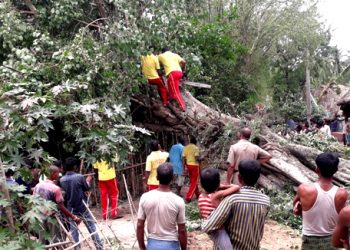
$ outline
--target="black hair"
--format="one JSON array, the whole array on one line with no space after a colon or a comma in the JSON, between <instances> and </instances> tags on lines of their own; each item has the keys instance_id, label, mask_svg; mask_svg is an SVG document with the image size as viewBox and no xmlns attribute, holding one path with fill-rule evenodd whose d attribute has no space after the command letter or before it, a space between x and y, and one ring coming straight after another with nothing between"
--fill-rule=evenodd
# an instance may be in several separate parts
<instances>
[{"instance_id":1,"label":"black hair","mask_svg":"<svg viewBox=\"0 0 350 250\"><path fill-rule=\"evenodd\" d=\"M339 160L338 156L334 153L328 152L324 153L322 153L317 156L315 161L318 168L319 168L321 176L328 178L332 177L338 170Z\"/></svg>"},{"instance_id":2,"label":"black hair","mask_svg":"<svg viewBox=\"0 0 350 250\"><path fill-rule=\"evenodd\" d=\"M178 138L178 143L184 144L185 142L184 138L181 136L179 137Z\"/></svg>"},{"instance_id":3,"label":"black hair","mask_svg":"<svg viewBox=\"0 0 350 250\"><path fill-rule=\"evenodd\" d=\"M73 157L69 157L65 159L65 170L68 171L74 171L75 169L79 164L79 160L77 158Z\"/></svg>"},{"instance_id":4,"label":"black hair","mask_svg":"<svg viewBox=\"0 0 350 250\"><path fill-rule=\"evenodd\" d=\"M197 139L193 136L191 136L190 139L190 143L195 144L197 144Z\"/></svg>"},{"instance_id":5,"label":"black hair","mask_svg":"<svg viewBox=\"0 0 350 250\"><path fill-rule=\"evenodd\" d=\"M157 140L152 140L150 143L151 152L152 151L158 151L159 149L159 141Z\"/></svg>"},{"instance_id":6,"label":"black hair","mask_svg":"<svg viewBox=\"0 0 350 250\"><path fill-rule=\"evenodd\" d=\"M163 49L162 47L162 51L161 49L162 53L168 52L166 51L169 51L169 48L165 47Z\"/></svg>"},{"instance_id":7,"label":"black hair","mask_svg":"<svg viewBox=\"0 0 350 250\"><path fill-rule=\"evenodd\" d=\"M172 180L174 175L173 172L173 167L171 163L167 162L164 163L158 166L157 171L157 178L160 184L165 185L169 185Z\"/></svg>"},{"instance_id":8,"label":"black hair","mask_svg":"<svg viewBox=\"0 0 350 250\"><path fill-rule=\"evenodd\" d=\"M57 168L62 168L63 164L63 162L61 160L57 160L53 162L53 165L59 167Z\"/></svg>"},{"instance_id":9,"label":"black hair","mask_svg":"<svg viewBox=\"0 0 350 250\"><path fill-rule=\"evenodd\" d=\"M220 175L218 170L214 168L207 168L203 170L202 170L200 174L200 179L201 185L206 192L208 193L212 193L216 191L219 188L220 184Z\"/></svg>"},{"instance_id":10,"label":"black hair","mask_svg":"<svg viewBox=\"0 0 350 250\"><path fill-rule=\"evenodd\" d=\"M34 160L28 158L24 158L24 162L25 166L29 168L30 169L34 169L35 167Z\"/></svg>"},{"instance_id":11,"label":"black hair","mask_svg":"<svg viewBox=\"0 0 350 250\"><path fill-rule=\"evenodd\" d=\"M324 120L320 119L317 121L317 127L319 128L323 127L325 123Z\"/></svg>"},{"instance_id":12,"label":"black hair","mask_svg":"<svg viewBox=\"0 0 350 250\"><path fill-rule=\"evenodd\" d=\"M261 167L259 162L255 160L241 160L238 167L239 171L239 173L243 180L245 185L252 186L254 186L260 177Z\"/></svg>"},{"instance_id":13,"label":"black hair","mask_svg":"<svg viewBox=\"0 0 350 250\"><path fill-rule=\"evenodd\" d=\"M8 169L5 173L6 178L12 177L13 176L15 172L11 169Z\"/></svg>"}]
</instances>

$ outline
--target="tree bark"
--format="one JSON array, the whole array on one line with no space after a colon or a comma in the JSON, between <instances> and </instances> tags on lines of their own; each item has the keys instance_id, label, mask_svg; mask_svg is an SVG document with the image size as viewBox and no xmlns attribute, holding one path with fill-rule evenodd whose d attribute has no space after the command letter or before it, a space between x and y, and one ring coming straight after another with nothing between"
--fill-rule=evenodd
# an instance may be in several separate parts
<instances>
[{"instance_id":1,"label":"tree bark","mask_svg":"<svg viewBox=\"0 0 350 250\"><path fill-rule=\"evenodd\" d=\"M213 166L225 169L225 163L230 145L234 143L235 131L238 131L243 122L240 119L223 114L205 105L192 96L187 90L182 93L186 103L186 112L181 112L176 103L171 104L167 107L163 107L159 97L151 97L147 104L148 97L144 95L140 95L132 97L132 102L147 109L151 113L150 118L135 124L146 128L154 132L163 132L179 134L191 134L196 136L201 148L201 155L205 160L207 166ZM317 180L315 160L320 151L316 149L288 142L287 140L273 132L267 126L262 126L261 131L259 136L260 146L272 154L273 158L266 164L262 168L262 173L258 184L263 187L269 189L277 189L287 185L297 186L302 183L311 183ZM340 185L344 185L350 182L350 161L340 159L339 170L334 177L334 183ZM231 135L224 134L229 126Z\"/></svg>"}]
</instances>

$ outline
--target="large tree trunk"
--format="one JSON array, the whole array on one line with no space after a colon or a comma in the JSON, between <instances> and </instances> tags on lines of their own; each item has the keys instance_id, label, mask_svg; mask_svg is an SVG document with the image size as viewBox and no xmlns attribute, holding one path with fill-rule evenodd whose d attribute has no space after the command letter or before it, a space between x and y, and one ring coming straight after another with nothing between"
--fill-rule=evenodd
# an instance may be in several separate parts
<instances>
[{"instance_id":1,"label":"large tree trunk","mask_svg":"<svg viewBox=\"0 0 350 250\"><path fill-rule=\"evenodd\" d=\"M158 96L149 99L146 95L133 96L132 101L138 109L142 107L149 112L148 116L135 124L144 127L154 132L166 132L178 134L191 134L196 136L200 145L202 154L205 159L206 165L218 167L222 169L226 168L225 162L227 157L229 146L235 142L235 133L244 124L240 119L223 114L205 105L192 96L188 91L183 91L183 96L186 103L186 112L181 112L176 103L170 104L167 108L163 106ZM317 175L315 172L315 158L321 152L316 149L290 143L285 139L273 132L268 128L262 125L261 132L259 136L260 146L271 153L273 157L268 163L263 166L262 174L258 184L263 187L269 189L276 189L288 185L298 186L301 183L310 183L317 180ZM335 176L334 182L340 185L344 185L350 182L350 161L341 159L339 170ZM145 103L147 99L150 103Z\"/></svg>"}]
</instances>

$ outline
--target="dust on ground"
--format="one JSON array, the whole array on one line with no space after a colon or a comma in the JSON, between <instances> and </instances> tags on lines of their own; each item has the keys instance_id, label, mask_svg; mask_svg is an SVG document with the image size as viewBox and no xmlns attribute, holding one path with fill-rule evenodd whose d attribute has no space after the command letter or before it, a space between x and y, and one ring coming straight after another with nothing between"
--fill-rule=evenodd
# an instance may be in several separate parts
<instances>
[{"instance_id":1,"label":"dust on ground","mask_svg":"<svg viewBox=\"0 0 350 250\"><path fill-rule=\"evenodd\" d=\"M126 249L124 250L138 249L136 238L135 230L137 218L137 214L131 214L130 206L128 202L124 202L119 204L120 213L124 217L120 219L114 220L103 221L101 217L101 209L96 207L92 208L92 211L98 221L99 227L107 238L112 239L117 237L120 247L115 247L115 244L111 247L106 246L105 249ZM265 225L264 236L261 245L261 250L278 250L301 249L301 237L299 233L287 226L279 224L273 220L268 220ZM188 250L212 250L212 243L207 234L200 231L195 231L191 232L188 232ZM79 227L84 234L88 234L84 224ZM135 201L134 206L137 210L138 206L138 201ZM89 245L94 245L91 241ZM103 238L103 237L100 232L100 237Z\"/></svg>"}]
</instances>

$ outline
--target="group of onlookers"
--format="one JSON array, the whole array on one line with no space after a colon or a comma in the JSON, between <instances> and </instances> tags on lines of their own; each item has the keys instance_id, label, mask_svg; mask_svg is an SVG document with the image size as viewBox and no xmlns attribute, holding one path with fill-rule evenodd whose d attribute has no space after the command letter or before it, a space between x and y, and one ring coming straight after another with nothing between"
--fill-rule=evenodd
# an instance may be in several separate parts
<instances>
[{"instance_id":1,"label":"group of onlookers","mask_svg":"<svg viewBox=\"0 0 350 250\"><path fill-rule=\"evenodd\" d=\"M86 176L76 173L81 162L73 157L69 157L64 162L58 161L54 162L48 169L48 176L41 175L39 169L35 166L33 161L26 159L26 165L29 169L31 173L31 178L27 181L21 177L14 179L14 172L11 168L6 171L6 183L9 185L24 185L26 188L24 193L38 195L44 199L55 203L60 212L58 218L54 212L48 212L44 214L45 218L42 224L45 230L41 230L36 234L41 241L46 244L45 234L50 233L52 242L64 241L65 237L63 233L62 225L66 226L70 230L74 242L79 242L79 232L78 225L83 221L91 236L97 249L103 249L103 243L97 231L96 220L92 214L88 207L88 193L92 184L93 178L93 173ZM114 219L122 218L118 212L118 192L115 168L109 165L103 160L95 163L94 166L98 175L99 184L101 196L102 218L105 220L109 218ZM55 219L62 220L62 224L59 224ZM111 208L108 212L108 203Z\"/></svg>"},{"instance_id":2,"label":"group of onlookers","mask_svg":"<svg viewBox=\"0 0 350 250\"><path fill-rule=\"evenodd\" d=\"M265 220L270 208L270 200L256 185L260 175L262 164L270 160L272 156L268 152L249 142L251 132L250 128L243 128L239 134L239 141L230 147L229 155L227 161L229 171L225 183L220 183L220 175L218 170L213 168L203 169L200 174L202 190L198 200L198 208L203 219L202 230L208 233L214 244L214 249L236 249L249 250L260 249L260 242L263 236ZM335 249L335 247L343 247L349 250L349 242L348 231L350 224L350 208L345 206L348 195L346 189L333 185L333 175L338 171L339 159L335 153L321 153L316 159L316 172L320 178L313 184L301 184L298 188L294 201L294 213L303 217L303 224L302 249ZM185 221L185 202L188 196L183 199L180 192L172 193L171 184L175 172L180 173L172 163L170 156L167 163L164 156L163 161L155 170L155 175L159 183L157 188L145 193L140 199L137 229L137 237L140 249L146 249L144 228L147 220L147 249L153 250L164 249L174 250L187 248ZM201 161L197 147L194 155ZM185 170L187 162L183 161L183 166ZM230 184L232 177L235 184ZM177 163L181 162L178 155ZM180 190L177 183L176 191ZM177 150L182 147L176 146Z\"/></svg>"},{"instance_id":3,"label":"group of onlookers","mask_svg":"<svg viewBox=\"0 0 350 250\"><path fill-rule=\"evenodd\" d=\"M187 241L185 203L191 202L194 198L198 198L198 209L203 220L202 229L213 240L215 249L235 249L250 250L259 249L264 230L264 225L270 206L270 198L256 187L263 165L272 158L271 154L249 141L252 131L248 128L244 128L239 131L238 142L230 147L227 160L228 171L226 179L222 184L218 169L212 168L200 169L201 159L200 151L195 137L191 137L188 143L180 137L167 154L157 140L151 141L151 152L147 158L144 180L145 193L141 197L138 211L137 238L140 249L157 250L170 250L187 249ZM333 185L333 176L338 171L339 159L335 153L320 153L315 160L318 179L315 183L302 184L298 187L294 201L294 213L303 217L302 249L333 249L337 247L349 248L350 207L345 207L348 196L346 189ZM96 220L88 208L87 194L92 182L92 175L84 176L76 172L80 162L75 158L70 157L63 162L55 162L48 170L48 177L44 180L40 180L40 174L33 164L29 164L33 178L30 182L26 182L21 178L14 180L12 169L6 172L6 181L8 185L24 184L27 188L25 192L37 194L43 198L56 203L58 208L67 219L74 241L79 242L78 225L82 220L91 234L97 249L103 249L103 242L96 231ZM92 166L97 170L101 195L102 219L121 218L118 208L118 191L115 169L101 159ZM59 226L46 219L42 225L61 241L63 236L59 234ZM183 198L181 191L187 174L190 182L188 191ZM145 226L147 226L147 248L145 241ZM174 182L176 193L172 193L172 182ZM202 193L198 186L198 180L200 180ZM62 165L64 165L64 173L62 177ZM48 218L55 215L47 213ZM108 204L112 207L109 211Z\"/></svg>"}]
</instances>

